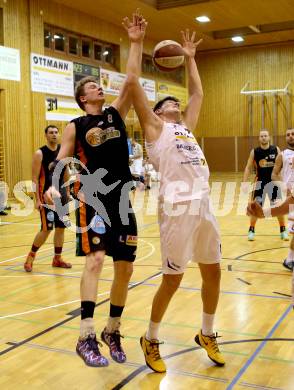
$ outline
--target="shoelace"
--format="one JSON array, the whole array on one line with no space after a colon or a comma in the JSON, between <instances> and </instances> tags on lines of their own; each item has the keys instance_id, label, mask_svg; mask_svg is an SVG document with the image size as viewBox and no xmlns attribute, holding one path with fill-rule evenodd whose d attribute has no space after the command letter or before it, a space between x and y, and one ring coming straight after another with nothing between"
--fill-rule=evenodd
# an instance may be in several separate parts
<instances>
[{"instance_id":1,"label":"shoelace","mask_svg":"<svg viewBox=\"0 0 294 390\"><path fill-rule=\"evenodd\" d=\"M115 331L115 332L110 334L110 336L113 340L113 341L115 344L118 351L118 352L122 352L121 342L120 339L125 337L121 335L119 331Z\"/></svg>"},{"instance_id":2,"label":"shoelace","mask_svg":"<svg viewBox=\"0 0 294 390\"><path fill-rule=\"evenodd\" d=\"M86 341L87 341L87 342L90 347L97 355L101 355L100 350L99 352L98 344L101 348L103 346L101 342L100 342L96 339L96 335L95 337L91 336L89 336Z\"/></svg>"},{"instance_id":3,"label":"shoelace","mask_svg":"<svg viewBox=\"0 0 294 390\"><path fill-rule=\"evenodd\" d=\"M220 337L216 331L216 334L212 336L206 336L204 337L209 337L209 338L211 341L213 350L215 351L213 352L219 352L218 344L217 343L216 339L222 337L221 335Z\"/></svg>"},{"instance_id":4,"label":"shoelace","mask_svg":"<svg viewBox=\"0 0 294 390\"><path fill-rule=\"evenodd\" d=\"M161 359L160 353L159 350L159 345L164 343L165 342L153 341L149 341L150 344L149 344L151 348L151 353L155 360L157 360Z\"/></svg>"}]
</instances>

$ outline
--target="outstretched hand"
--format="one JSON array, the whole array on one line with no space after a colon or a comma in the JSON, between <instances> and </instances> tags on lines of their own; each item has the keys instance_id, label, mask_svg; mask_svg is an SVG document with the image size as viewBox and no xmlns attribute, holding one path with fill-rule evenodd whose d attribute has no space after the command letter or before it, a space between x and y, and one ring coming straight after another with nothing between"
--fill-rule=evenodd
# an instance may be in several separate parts
<instances>
[{"instance_id":1,"label":"outstretched hand","mask_svg":"<svg viewBox=\"0 0 294 390\"><path fill-rule=\"evenodd\" d=\"M147 22L141 14L139 9L138 9L133 13L132 17L132 21L127 17L124 18L122 24L125 29L128 33L129 38L131 42L142 42L144 38L146 30L147 25L148 23Z\"/></svg>"},{"instance_id":2,"label":"outstretched hand","mask_svg":"<svg viewBox=\"0 0 294 390\"><path fill-rule=\"evenodd\" d=\"M198 45L202 42L202 39L201 39L194 43L196 35L195 31L193 31L190 37L190 33L189 29L184 30L186 31L181 31L182 39L182 45L184 53L185 56L188 57L194 58L195 56Z\"/></svg>"},{"instance_id":3,"label":"outstretched hand","mask_svg":"<svg viewBox=\"0 0 294 390\"><path fill-rule=\"evenodd\" d=\"M265 216L262 208L259 203L258 204L255 200L254 202L250 202L247 207L247 214L248 216L252 216L258 218L264 218Z\"/></svg>"}]
</instances>

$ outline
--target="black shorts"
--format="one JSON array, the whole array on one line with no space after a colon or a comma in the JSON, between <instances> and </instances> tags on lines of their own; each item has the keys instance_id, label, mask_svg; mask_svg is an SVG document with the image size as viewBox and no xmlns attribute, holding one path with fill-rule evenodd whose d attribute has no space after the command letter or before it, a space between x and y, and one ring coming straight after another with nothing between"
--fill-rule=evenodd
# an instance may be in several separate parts
<instances>
[{"instance_id":1,"label":"black shorts","mask_svg":"<svg viewBox=\"0 0 294 390\"><path fill-rule=\"evenodd\" d=\"M105 249L106 255L113 257L113 261L124 260L132 262L136 259L137 239L137 227L135 215L130 202L127 210L123 210L125 214L122 219L119 209L119 201L113 200L108 200L106 205L104 201L104 209L107 213L107 217L97 212L93 207L83 202L79 201L79 207L76 211L77 239L76 256L82 256ZM110 226L106 221L107 218Z\"/></svg>"},{"instance_id":2,"label":"black shorts","mask_svg":"<svg viewBox=\"0 0 294 390\"><path fill-rule=\"evenodd\" d=\"M54 227L57 228L64 228L69 227L70 223L68 212L66 215L62 216L58 216L57 212L45 207L42 207L40 211L41 225L41 231L49 231L54 229Z\"/></svg>"},{"instance_id":3,"label":"black shorts","mask_svg":"<svg viewBox=\"0 0 294 390\"><path fill-rule=\"evenodd\" d=\"M255 184L255 189L253 192L253 199L257 202L262 206L264 205L265 199L267 195L270 201L270 205L273 206L276 202L277 200L281 200L282 196L280 187L275 184L271 181L272 182L267 182L257 181Z\"/></svg>"}]
</instances>

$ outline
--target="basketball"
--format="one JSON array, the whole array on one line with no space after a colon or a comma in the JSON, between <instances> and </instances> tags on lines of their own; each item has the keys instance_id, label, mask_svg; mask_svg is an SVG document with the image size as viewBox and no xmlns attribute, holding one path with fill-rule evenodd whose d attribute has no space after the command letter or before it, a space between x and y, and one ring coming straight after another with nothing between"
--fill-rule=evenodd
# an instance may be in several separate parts
<instances>
[{"instance_id":1,"label":"basketball","mask_svg":"<svg viewBox=\"0 0 294 390\"><path fill-rule=\"evenodd\" d=\"M154 65L161 71L168 72L178 68L184 63L184 55L182 47L178 42L171 40L165 40L158 43L155 47L153 53L153 57L152 55Z\"/></svg>"}]
</instances>

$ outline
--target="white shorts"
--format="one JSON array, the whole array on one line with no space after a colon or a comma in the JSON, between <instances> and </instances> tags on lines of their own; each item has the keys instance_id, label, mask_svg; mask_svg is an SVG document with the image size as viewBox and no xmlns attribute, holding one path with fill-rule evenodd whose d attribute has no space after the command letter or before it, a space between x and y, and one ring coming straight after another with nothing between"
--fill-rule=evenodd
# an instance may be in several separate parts
<instances>
[{"instance_id":1,"label":"white shorts","mask_svg":"<svg viewBox=\"0 0 294 390\"><path fill-rule=\"evenodd\" d=\"M206 264L212 264L219 263L221 258L221 243L219 230L217 221L211 210L211 205L209 197L204 198L196 201L197 206L191 214L191 201L188 201L174 204L174 209L179 210L179 207L185 207L186 211L178 216L174 216L167 212L167 204L159 203L159 209L160 238L161 242L162 266L164 274L183 274L189 261Z\"/></svg>"}]
</instances>

